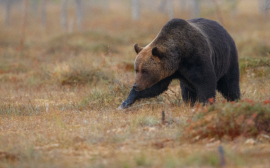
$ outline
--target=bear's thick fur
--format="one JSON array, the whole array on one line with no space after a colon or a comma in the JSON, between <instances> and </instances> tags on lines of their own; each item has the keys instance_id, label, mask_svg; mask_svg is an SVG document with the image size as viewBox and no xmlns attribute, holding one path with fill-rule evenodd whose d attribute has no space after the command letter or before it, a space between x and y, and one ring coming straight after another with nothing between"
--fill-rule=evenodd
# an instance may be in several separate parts
<instances>
[{"instance_id":1,"label":"bear's thick fur","mask_svg":"<svg viewBox=\"0 0 270 168\"><path fill-rule=\"evenodd\" d=\"M138 99L154 97L162 93L167 90L168 86L173 79L179 79L183 101L194 104L197 100L202 103L206 103L209 98L214 98L217 90L229 101L240 99L239 74L239 67L237 50L233 39L221 25L214 21L202 18L190 19L192 20L173 19L166 23L157 36L152 42L145 47L139 47L136 43L134 46L137 56L134 65L136 73L135 81L128 97L119 108L126 108L130 106Z\"/></svg>"}]
</instances>

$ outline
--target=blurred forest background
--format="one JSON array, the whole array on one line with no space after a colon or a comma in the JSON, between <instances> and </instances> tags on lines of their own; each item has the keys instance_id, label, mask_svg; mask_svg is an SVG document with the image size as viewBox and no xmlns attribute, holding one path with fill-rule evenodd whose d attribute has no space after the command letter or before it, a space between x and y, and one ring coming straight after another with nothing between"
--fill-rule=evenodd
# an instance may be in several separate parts
<instances>
[{"instance_id":1,"label":"blurred forest background","mask_svg":"<svg viewBox=\"0 0 270 168\"><path fill-rule=\"evenodd\" d=\"M242 13L237 13L239 3L250 3L250 1L238 0L149 0L145 1L141 0L101 0L97 1L93 0L0 0L0 4L2 9L2 15L7 26L13 22L19 22L14 17L14 13L21 12L22 15L26 11L30 20L32 20L46 27L47 23L50 23L50 16L58 16L62 27L65 30L73 31L74 21L76 20L77 29L81 30L85 30L88 28L83 27L84 23L88 21L90 17L97 17L101 14L117 11L121 14L124 14L128 16L133 20L138 20L142 18L148 18L144 11L155 13L162 13L168 16L168 20L176 17L180 17L185 13L185 17L189 18L204 17L212 14L216 11L219 18L222 20L220 8L226 10L226 14L229 13L234 16ZM257 7L253 6L253 10L267 18L270 4L270 0L253 0L257 2Z\"/></svg>"},{"instance_id":2,"label":"blurred forest background","mask_svg":"<svg viewBox=\"0 0 270 168\"><path fill-rule=\"evenodd\" d=\"M0 0L0 167L116 167L166 167L170 168L183 167L221 167L225 165L229 167L269 167L270 145L270 14L270 0ZM165 23L173 18L191 19L197 17L201 17L217 21L226 29L236 42L239 55L241 102L228 102L218 93L214 105L202 106L198 104L192 107L182 101L179 81L173 81L166 92L154 98L136 102L133 106L125 111L117 111L117 107L127 98L135 76L133 65L136 56L133 46L135 42L144 47L154 39ZM165 117L160 116L164 110ZM221 161L225 157L226 163Z\"/></svg>"}]
</instances>

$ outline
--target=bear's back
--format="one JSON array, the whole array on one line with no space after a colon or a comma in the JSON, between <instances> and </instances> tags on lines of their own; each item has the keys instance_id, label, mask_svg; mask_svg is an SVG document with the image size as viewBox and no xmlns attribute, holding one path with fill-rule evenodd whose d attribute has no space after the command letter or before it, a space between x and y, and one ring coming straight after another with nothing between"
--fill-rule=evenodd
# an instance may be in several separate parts
<instances>
[{"instance_id":1,"label":"bear's back","mask_svg":"<svg viewBox=\"0 0 270 168\"><path fill-rule=\"evenodd\" d=\"M186 21L191 25L194 26L200 30L204 36L206 36L211 51L211 58L213 63L217 78L221 78L227 71L229 67L229 65L233 62L238 62L237 52L235 44L233 39L232 38L223 26L221 26L218 22L202 18L197 18Z\"/></svg>"}]
</instances>

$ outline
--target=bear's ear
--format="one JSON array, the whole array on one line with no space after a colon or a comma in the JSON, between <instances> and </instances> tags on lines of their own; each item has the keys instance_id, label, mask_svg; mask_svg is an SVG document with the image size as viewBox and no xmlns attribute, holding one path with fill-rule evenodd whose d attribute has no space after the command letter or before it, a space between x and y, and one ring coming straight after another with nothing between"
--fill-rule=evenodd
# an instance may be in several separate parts
<instances>
[{"instance_id":1,"label":"bear's ear","mask_svg":"<svg viewBox=\"0 0 270 168\"><path fill-rule=\"evenodd\" d=\"M139 47L137 43L135 45L134 43L134 48L136 53L138 54L143 48L144 47Z\"/></svg>"},{"instance_id":2,"label":"bear's ear","mask_svg":"<svg viewBox=\"0 0 270 168\"><path fill-rule=\"evenodd\" d=\"M161 59L163 56L163 54L159 51L157 47L154 47L152 50L152 55L157 57Z\"/></svg>"}]
</instances>

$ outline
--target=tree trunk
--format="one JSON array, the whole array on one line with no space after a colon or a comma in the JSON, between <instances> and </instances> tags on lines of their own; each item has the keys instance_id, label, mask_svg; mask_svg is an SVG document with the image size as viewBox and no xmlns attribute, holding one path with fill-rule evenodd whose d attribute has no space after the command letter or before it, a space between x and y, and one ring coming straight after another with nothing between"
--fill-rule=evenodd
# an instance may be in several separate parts
<instances>
[{"instance_id":1,"label":"tree trunk","mask_svg":"<svg viewBox=\"0 0 270 168\"><path fill-rule=\"evenodd\" d=\"M12 2L12 0L8 0L6 3L6 11L5 20L5 24L8 26L10 22L10 17Z\"/></svg>"},{"instance_id":2,"label":"tree trunk","mask_svg":"<svg viewBox=\"0 0 270 168\"><path fill-rule=\"evenodd\" d=\"M232 15L235 16L237 12L237 8L238 0L231 0L231 5L232 3L231 7L232 5Z\"/></svg>"},{"instance_id":3,"label":"tree trunk","mask_svg":"<svg viewBox=\"0 0 270 168\"><path fill-rule=\"evenodd\" d=\"M61 23L63 30L65 30L66 32L67 28L67 0L62 0L61 5Z\"/></svg>"},{"instance_id":4,"label":"tree trunk","mask_svg":"<svg viewBox=\"0 0 270 168\"><path fill-rule=\"evenodd\" d=\"M168 0L168 6L167 11L168 9L168 15L170 20L174 18L174 9L173 0Z\"/></svg>"},{"instance_id":5,"label":"tree trunk","mask_svg":"<svg viewBox=\"0 0 270 168\"><path fill-rule=\"evenodd\" d=\"M167 4L167 0L162 0L159 6L159 11L164 12L165 12L166 6Z\"/></svg>"},{"instance_id":6,"label":"tree trunk","mask_svg":"<svg viewBox=\"0 0 270 168\"><path fill-rule=\"evenodd\" d=\"M180 6L181 12L187 11L186 10L186 0L180 0Z\"/></svg>"},{"instance_id":7,"label":"tree trunk","mask_svg":"<svg viewBox=\"0 0 270 168\"><path fill-rule=\"evenodd\" d=\"M83 7L82 2L83 1L79 0L74 1L76 2L76 10L77 22L77 26L80 32L82 29L82 24L83 12L82 5Z\"/></svg>"},{"instance_id":8,"label":"tree trunk","mask_svg":"<svg viewBox=\"0 0 270 168\"><path fill-rule=\"evenodd\" d=\"M133 20L138 20L140 16L139 1L140 0L132 0L132 16Z\"/></svg>"},{"instance_id":9,"label":"tree trunk","mask_svg":"<svg viewBox=\"0 0 270 168\"><path fill-rule=\"evenodd\" d=\"M23 14L22 23L21 32L21 36L19 50L20 51L22 50L24 46L25 36L26 21L27 14L28 0L24 0L24 7Z\"/></svg>"},{"instance_id":10,"label":"tree trunk","mask_svg":"<svg viewBox=\"0 0 270 168\"><path fill-rule=\"evenodd\" d=\"M42 0L41 7L41 18L42 24L45 28L46 27L47 21L47 0Z\"/></svg>"},{"instance_id":11,"label":"tree trunk","mask_svg":"<svg viewBox=\"0 0 270 168\"><path fill-rule=\"evenodd\" d=\"M110 2L109 0L103 0L102 6L103 6L105 11L107 12L109 10Z\"/></svg>"},{"instance_id":12,"label":"tree trunk","mask_svg":"<svg viewBox=\"0 0 270 168\"><path fill-rule=\"evenodd\" d=\"M31 3L31 9L34 15L36 16L38 7L38 0L32 0Z\"/></svg>"},{"instance_id":13,"label":"tree trunk","mask_svg":"<svg viewBox=\"0 0 270 168\"><path fill-rule=\"evenodd\" d=\"M270 7L270 0L265 0L264 9L265 18L268 19L268 14Z\"/></svg>"},{"instance_id":14,"label":"tree trunk","mask_svg":"<svg viewBox=\"0 0 270 168\"><path fill-rule=\"evenodd\" d=\"M200 16L200 7L199 0L191 0L191 7L192 5L191 10L194 12L191 12L191 18L196 18Z\"/></svg>"}]
</instances>

